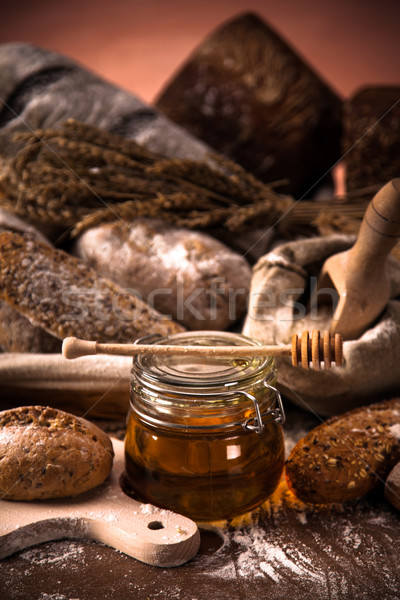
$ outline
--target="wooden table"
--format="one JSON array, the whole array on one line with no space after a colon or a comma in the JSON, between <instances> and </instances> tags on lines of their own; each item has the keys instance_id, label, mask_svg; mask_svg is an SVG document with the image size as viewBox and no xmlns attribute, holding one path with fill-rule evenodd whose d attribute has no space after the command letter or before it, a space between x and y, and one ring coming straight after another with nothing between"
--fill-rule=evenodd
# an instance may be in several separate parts
<instances>
[{"instance_id":1,"label":"wooden table","mask_svg":"<svg viewBox=\"0 0 400 600\"><path fill-rule=\"evenodd\" d=\"M210 529L201 529L201 548L195 559L180 567L165 569L149 566L100 544L75 540L64 540L42 544L26 550L0 562L0 599L8 600L108 600L133 598L137 600L245 600L255 598L281 600L375 600L400 599L400 567L398 558L400 543L400 515L383 499L382 491L369 498L343 507L313 508L295 501L283 483L270 501L249 515ZM317 418L294 407L287 406L288 419L285 429L288 446L319 422Z\"/></svg>"}]
</instances>

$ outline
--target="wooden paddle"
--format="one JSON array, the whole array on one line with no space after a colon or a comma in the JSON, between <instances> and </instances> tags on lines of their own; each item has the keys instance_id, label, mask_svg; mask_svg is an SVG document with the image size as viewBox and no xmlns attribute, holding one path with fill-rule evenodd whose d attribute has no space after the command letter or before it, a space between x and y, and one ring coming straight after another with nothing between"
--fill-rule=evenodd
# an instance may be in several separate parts
<instances>
[{"instance_id":1,"label":"wooden paddle","mask_svg":"<svg viewBox=\"0 0 400 600\"><path fill-rule=\"evenodd\" d=\"M390 281L386 268L387 257L399 239L400 233L400 178L392 180L379 190L368 206L362 222L357 240L351 249L331 256L325 262L321 271L318 283L318 292L319 296L325 288L334 288L338 292L339 300L332 319L330 333L340 333L344 339L357 339L380 314L386 306L390 296Z\"/></svg>"},{"instance_id":2,"label":"wooden paddle","mask_svg":"<svg viewBox=\"0 0 400 600\"><path fill-rule=\"evenodd\" d=\"M23 549L43 542L65 538L88 539L101 542L117 549L143 562L156 566L167 567L181 565L195 556L199 548L200 536L197 525L190 519L167 510L158 508L148 504L142 504L126 495L120 486L120 479L124 469L124 443L113 438L113 444L115 453L114 464L111 474L104 484L84 494L71 498L26 502L0 500L0 560Z\"/></svg>"}]
</instances>

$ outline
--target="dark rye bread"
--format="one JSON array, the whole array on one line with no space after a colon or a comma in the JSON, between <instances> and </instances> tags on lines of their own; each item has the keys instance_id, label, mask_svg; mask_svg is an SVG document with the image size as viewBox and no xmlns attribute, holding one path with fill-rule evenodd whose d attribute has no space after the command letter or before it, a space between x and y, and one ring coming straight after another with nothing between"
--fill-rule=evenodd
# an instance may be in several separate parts
<instances>
[{"instance_id":1,"label":"dark rye bread","mask_svg":"<svg viewBox=\"0 0 400 600\"><path fill-rule=\"evenodd\" d=\"M385 484L385 498L396 508L400 511L400 461L393 468L390 472Z\"/></svg>"},{"instance_id":2,"label":"dark rye bread","mask_svg":"<svg viewBox=\"0 0 400 600\"><path fill-rule=\"evenodd\" d=\"M364 496L380 485L385 479L390 470L400 460L400 397L392 400L353 410L332 418L314 429L297 443L286 462L286 479L289 487L301 501L315 503L339 503Z\"/></svg>"},{"instance_id":3,"label":"dark rye bread","mask_svg":"<svg viewBox=\"0 0 400 600\"><path fill-rule=\"evenodd\" d=\"M230 20L214 31L197 47L161 92L156 104L167 116L213 148L241 165L263 181L289 180L288 185L281 189L298 197L310 194L340 156L341 122L342 101L287 42L256 14L245 13Z\"/></svg>"},{"instance_id":4,"label":"dark rye bread","mask_svg":"<svg viewBox=\"0 0 400 600\"><path fill-rule=\"evenodd\" d=\"M73 496L85 492L102 483L111 471L113 459L113 450L111 441L107 434L85 419L76 417L68 413L48 407L28 406L0 412L0 499L15 500L31 500Z\"/></svg>"},{"instance_id":5,"label":"dark rye bread","mask_svg":"<svg viewBox=\"0 0 400 600\"><path fill-rule=\"evenodd\" d=\"M379 186L396 177L400 177L400 86L368 86L360 89L345 103L343 123L344 127L342 145L346 166L346 191L353 191L375 185Z\"/></svg>"},{"instance_id":6,"label":"dark rye bread","mask_svg":"<svg viewBox=\"0 0 400 600\"><path fill-rule=\"evenodd\" d=\"M180 332L183 328L155 310L120 286L106 279L99 277L97 273L74 257L61 250L55 250L25 235L4 230L0 235L0 298L30 320L32 324L41 327L51 334L60 339L70 336L75 336L87 339L124 343L150 333L164 335Z\"/></svg>"}]
</instances>

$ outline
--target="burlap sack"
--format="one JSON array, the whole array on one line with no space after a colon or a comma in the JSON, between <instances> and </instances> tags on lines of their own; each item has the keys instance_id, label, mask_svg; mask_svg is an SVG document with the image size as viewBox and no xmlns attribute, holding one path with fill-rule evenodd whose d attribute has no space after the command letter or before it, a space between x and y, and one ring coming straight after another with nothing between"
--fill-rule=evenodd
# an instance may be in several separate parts
<instances>
[{"instance_id":1,"label":"burlap sack","mask_svg":"<svg viewBox=\"0 0 400 600\"><path fill-rule=\"evenodd\" d=\"M278 386L282 393L300 406L324 416L337 414L353 407L400 393L400 263L389 256L388 264L392 285L391 298L382 315L359 339L344 342L345 365L341 367L334 366L329 370L314 371L292 366L289 357L277 358ZM243 330L244 334L260 340L267 344L290 344L292 333L300 333L304 330L327 329L332 318L332 307L317 307L309 300L314 298L313 292L322 264L328 256L347 249L355 242L352 236L335 235L291 242L280 246L261 258L254 267L249 300L249 307Z\"/></svg>"}]
</instances>

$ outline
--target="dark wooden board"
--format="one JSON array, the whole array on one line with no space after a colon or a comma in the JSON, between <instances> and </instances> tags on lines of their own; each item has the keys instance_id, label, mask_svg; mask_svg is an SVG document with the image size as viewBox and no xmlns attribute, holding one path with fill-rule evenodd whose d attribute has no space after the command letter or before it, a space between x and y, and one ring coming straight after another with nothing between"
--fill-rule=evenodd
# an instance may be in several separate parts
<instances>
[{"instance_id":1,"label":"dark wooden board","mask_svg":"<svg viewBox=\"0 0 400 600\"><path fill-rule=\"evenodd\" d=\"M281 600L379 600L400 599L400 566L398 561L400 542L400 516L383 498L382 490L370 498L342 507L313 509L293 500L283 483L271 500L250 515L211 530L202 530L200 551L192 561L180 567L164 569L143 564L101 544L77 540L65 540L42 544L12 556L0 563L0 599L5 600L105 600L119 598L134 598L138 600L243 600L253 598ZM296 408L289 408L286 436L289 446L319 420Z\"/></svg>"}]
</instances>

